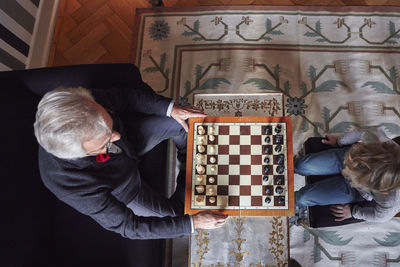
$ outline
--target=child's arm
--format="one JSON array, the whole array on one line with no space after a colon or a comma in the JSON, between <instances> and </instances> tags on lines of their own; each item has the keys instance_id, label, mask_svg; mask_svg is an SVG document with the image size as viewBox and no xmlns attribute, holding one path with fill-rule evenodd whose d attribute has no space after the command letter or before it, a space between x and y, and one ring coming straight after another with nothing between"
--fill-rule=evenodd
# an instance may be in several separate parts
<instances>
[{"instance_id":1,"label":"child's arm","mask_svg":"<svg viewBox=\"0 0 400 267\"><path fill-rule=\"evenodd\" d=\"M363 207L359 205L355 204L352 209L352 216L357 219L361 219L372 222L384 222L389 220L395 216L400 210L400 191L395 191L386 195L380 194L374 195L374 199L376 203L376 205L372 207Z\"/></svg>"}]
</instances>

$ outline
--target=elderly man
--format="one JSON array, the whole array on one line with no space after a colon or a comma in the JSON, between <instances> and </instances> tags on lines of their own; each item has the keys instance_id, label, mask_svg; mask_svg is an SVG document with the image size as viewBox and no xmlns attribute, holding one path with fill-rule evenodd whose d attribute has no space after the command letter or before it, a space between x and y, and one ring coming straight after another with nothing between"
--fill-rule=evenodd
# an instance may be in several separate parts
<instances>
[{"instance_id":1,"label":"elderly man","mask_svg":"<svg viewBox=\"0 0 400 267\"><path fill-rule=\"evenodd\" d=\"M197 228L211 229L219 227L226 221L226 215L214 212L201 212L191 216L183 215L184 177L178 177L178 185L175 193L169 200L154 191L141 180L140 173L137 165L139 157L146 153L163 140L173 138L178 149L178 159L184 161L186 150L187 118L195 116L206 116L194 107L183 107L176 105L169 99L157 94L141 80L137 68L133 74L139 76L138 83L134 88L115 88L111 90L98 88L59 88L47 93L39 103L34 128L36 137L40 145L39 152L39 165L42 179L47 188L60 199L80 212L91 217L106 229L119 233L125 237L135 239L172 238L190 234Z\"/></svg>"}]
</instances>

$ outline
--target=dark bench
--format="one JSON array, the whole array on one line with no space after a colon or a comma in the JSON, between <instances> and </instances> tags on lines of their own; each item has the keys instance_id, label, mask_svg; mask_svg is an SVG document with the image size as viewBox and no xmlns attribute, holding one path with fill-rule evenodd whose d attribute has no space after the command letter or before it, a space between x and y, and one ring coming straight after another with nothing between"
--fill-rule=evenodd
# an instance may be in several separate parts
<instances>
[{"instance_id":1,"label":"dark bench","mask_svg":"<svg viewBox=\"0 0 400 267\"><path fill-rule=\"evenodd\" d=\"M129 64L108 64L106 65L85 65L27 70L19 71L0 72L0 85L2 93L0 108L1 120L1 150L3 155L1 161L1 185L0 189L2 220L1 227L1 266L79 267L124 266L162 266L165 240L129 240L115 233L105 230L89 217L81 214L57 199L45 188L40 179L37 160L38 146L33 134L33 124L37 106L42 94L59 86L110 87L129 86L130 78L127 68L134 68ZM143 157L141 166L144 171L143 178L160 192L165 192L166 184L165 178L166 168L166 143L164 142Z\"/></svg>"}]
</instances>

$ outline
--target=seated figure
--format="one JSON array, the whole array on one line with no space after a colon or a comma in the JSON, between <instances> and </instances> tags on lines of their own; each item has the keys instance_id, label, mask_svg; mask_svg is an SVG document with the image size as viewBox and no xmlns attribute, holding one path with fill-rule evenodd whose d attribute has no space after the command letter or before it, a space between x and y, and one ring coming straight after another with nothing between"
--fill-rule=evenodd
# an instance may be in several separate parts
<instances>
[{"instance_id":1,"label":"seated figure","mask_svg":"<svg viewBox=\"0 0 400 267\"><path fill-rule=\"evenodd\" d=\"M330 175L330 177L307 185L295 192L295 207L300 207L320 205L330 205L331 213L336 217L335 221L342 221L349 218L353 218L373 222L381 222L388 221L400 211L400 147L393 141L386 136L381 128L369 127L354 130L340 137L329 134L322 142L334 148L314 153L308 154L295 159L295 173L306 176L313 175ZM356 202L366 201L373 201L371 205L360 205Z\"/></svg>"}]
</instances>

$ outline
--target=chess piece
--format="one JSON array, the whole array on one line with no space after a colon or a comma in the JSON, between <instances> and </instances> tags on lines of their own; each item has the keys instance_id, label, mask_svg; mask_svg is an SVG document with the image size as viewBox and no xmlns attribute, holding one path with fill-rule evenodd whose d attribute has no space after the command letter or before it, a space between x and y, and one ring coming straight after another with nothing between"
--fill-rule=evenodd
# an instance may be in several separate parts
<instances>
[{"instance_id":1,"label":"chess piece","mask_svg":"<svg viewBox=\"0 0 400 267\"><path fill-rule=\"evenodd\" d=\"M209 183L213 184L215 182L215 178L213 177L211 177L208 179Z\"/></svg>"},{"instance_id":2,"label":"chess piece","mask_svg":"<svg viewBox=\"0 0 400 267\"><path fill-rule=\"evenodd\" d=\"M285 202L285 196L279 196L277 199L278 204L284 204Z\"/></svg>"},{"instance_id":3,"label":"chess piece","mask_svg":"<svg viewBox=\"0 0 400 267\"><path fill-rule=\"evenodd\" d=\"M282 174L284 171L284 166L282 165L278 165L276 169L276 171L278 174Z\"/></svg>"},{"instance_id":4,"label":"chess piece","mask_svg":"<svg viewBox=\"0 0 400 267\"><path fill-rule=\"evenodd\" d=\"M200 173L200 175L205 173L205 169L204 166L203 166L199 164L196 165L196 170L199 175Z\"/></svg>"},{"instance_id":5,"label":"chess piece","mask_svg":"<svg viewBox=\"0 0 400 267\"><path fill-rule=\"evenodd\" d=\"M209 135L209 139L212 143L213 142L215 141L215 136L213 135Z\"/></svg>"},{"instance_id":6,"label":"chess piece","mask_svg":"<svg viewBox=\"0 0 400 267\"><path fill-rule=\"evenodd\" d=\"M284 177L282 176L276 176L275 180L275 184L279 185L283 185L284 183Z\"/></svg>"},{"instance_id":7,"label":"chess piece","mask_svg":"<svg viewBox=\"0 0 400 267\"><path fill-rule=\"evenodd\" d=\"M197 147L199 152L201 153L205 152L205 147L202 145L198 145Z\"/></svg>"},{"instance_id":8,"label":"chess piece","mask_svg":"<svg viewBox=\"0 0 400 267\"><path fill-rule=\"evenodd\" d=\"M216 202L216 198L214 197L210 197L209 200L210 203L212 204Z\"/></svg>"},{"instance_id":9,"label":"chess piece","mask_svg":"<svg viewBox=\"0 0 400 267\"><path fill-rule=\"evenodd\" d=\"M197 140L198 138L197 143L202 145L206 143L206 136L202 135L200 136L199 137L198 135Z\"/></svg>"},{"instance_id":10,"label":"chess piece","mask_svg":"<svg viewBox=\"0 0 400 267\"><path fill-rule=\"evenodd\" d=\"M265 193L268 195L272 195L273 194L272 187L270 186L266 186L265 189Z\"/></svg>"},{"instance_id":11,"label":"chess piece","mask_svg":"<svg viewBox=\"0 0 400 267\"><path fill-rule=\"evenodd\" d=\"M277 145L275 148L275 152L280 153L282 150L282 145Z\"/></svg>"},{"instance_id":12,"label":"chess piece","mask_svg":"<svg viewBox=\"0 0 400 267\"><path fill-rule=\"evenodd\" d=\"M197 188L196 189L197 193L201 194L202 193L204 192L204 187L200 185L195 187Z\"/></svg>"},{"instance_id":13,"label":"chess piece","mask_svg":"<svg viewBox=\"0 0 400 267\"><path fill-rule=\"evenodd\" d=\"M209 161L210 159L210 163L214 164L216 162L216 158L213 156L211 157L210 157Z\"/></svg>"},{"instance_id":14,"label":"chess piece","mask_svg":"<svg viewBox=\"0 0 400 267\"><path fill-rule=\"evenodd\" d=\"M264 129L264 135L271 135L272 134L272 130L271 126L266 126Z\"/></svg>"},{"instance_id":15,"label":"chess piece","mask_svg":"<svg viewBox=\"0 0 400 267\"><path fill-rule=\"evenodd\" d=\"M267 204L271 203L271 199L268 197L265 198L265 203Z\"/></svg>"},{"instance_id":16,"label":"chess piece","mask_svg":"<svg viewBox=\"0 0 400 267\"><path fill-rule=\"evenodd\" d=\"M269 164L270 160L269 157L265 157L264 159L264 163Z\"/></svg>"},{"instance_id":17,"label":"chess piece","mask_svg":"<svg viewBox=\"0 0 400 267\"><path fill-rule=\"evenodd\" d=\"M213 135L215 132L215 128L213 126L209 126L208 130L208 134Z\"/></svg>"},{"instance_id":18,"label":"chess piece","mask_svg":"<svg viewBox=\"0 0 400 267\"><path fill-rule=\"evenodd\" d=\"M264 182L268 182L269 178L267 175L264 175L262 179L263 179Z\"/></svg>"},{"instance_id":19,"label":"chess piece","mask_svg":"<svg viewBox=\"0 0 400 267\"><path fill-rule=\"evenodd\" d=\"M217 151L216 150L215 146L209 146L209 151L212 155L213 154Z\"/></svg>"},{"instance_id":20,"label":"chess piece","mask_svg":"<svg viewBox=\"0 0 400 267\"><path fill-rule=\"evenodd\" d=\"M204 200L204 196L197 196L196 198L196 202L200 203L201 202Z\"/></svg>"},{"instance_id":21,"label":"chess piece","mask_svg":"<svg viewBox=\"0 0 400 267\"><path fill-rule=\"evenodd\" d=\"M264 145L264 151L263 149L264 153L265 154L271 154L271 146L270 145L266 145L265 147Z\"/></svg>"},{"instance_id":22,"label":"chess piece","mask_svg":"<svg viewBox=\"0 0 400 267\"><path fill-rule=\"evenodd\" d=\"M203 154L197 153L196 156L197 163L202 164L202 161L203 163L205 159L205 155Z\"/></svg>"},{"instance_id":23,"label":"chess piece","mask_svg":"<svg viewBox=\"0 0 400 267\"><path fill-rule=\"evenodd\" d=\"M265 136L265 141L266 143L270 143L270 137L268 135L266 138Z\"/></svg>"},{"instance_id":24,"label":"chess piece","mask_svg":"<svg viewBox=\"0 0 400 267\"><path fill-rule=\"evenodd\" d=\"M281 165L284 164L284 158L285 158L283 154L279 154L276 159L277 164Z\"/></svg>"},{"instance_id":25,"label":"chess piece","mask_svg":"<svg viewBox=\"0 0 400 267\"><path fill-rule=\"evenodd\" d=\"M208 187L208 192L210 195L214 195L214 189L215 188L211 187L209 189Z\"/></svg>"},{"instance_id":26,"label":"chess piece","mask_svg":"<svg viewBox=\"0 0 400 267\"><path fill-rule=\"evenodd\" d=\"M196 179L197 183L199 183L203 182L204 178L204 175L196 175Z\"/></svg>"},{"instance_id":27,"label":"chess piece","mask_svg":"<svg viewBox=\"0 0 400 267\"><path fill-rule=\"evenodd\" d=\"M264 166L264 173L267 174L268 174L270 170L269 167L270 166Z\"/></svg>"},{"instance_id":28,"label":"chess piece","mask_svg":"<svg viewBox=\"0 0 400 267\"><path fill-rule=\"evenodd\" d=\"M277 188L276 186L275 192L278 194L282 194L284 190L282 187L278 186Z\"/></svg>"},{"instance_id":29,"label":"chess piece","mask_svg":"<svg viewBox=\"0 0 400 267\"><path fill-rule=\"evenodd\" d=\"M210 171L213 173L215 173L217 169L218 168L214 165L213 164L210 168Z\"/></svg>"},{"instance_id":30,"label":"chess piece","mask_svg":"<svg viewBox=\"0 0 400 267\"><path fill-rule=\"evenodd\" d=\"M205 134L205 130L203 126L198 126L198 134L200 135L204 135Z\"/></svg>"},{"instance_id":31,"label":"chess piece","mask_svg":"<svg viewBox=\"0 0 400 267\"><path fill-rule=\"evenodd\" d=\"M283 142L283 136L281 135L276 135L275 138L275 143L280 144L284 143Z\"/></svg>"},{"instance_id":32,"label":"chess piece","mask_svg":"<svg viewBox=\"0 0 400 267\"><path fill-rule=\"evenodd\" d=\"M275 133L277 133L277 134L281 132L282 127L283 126L279 124L277 125L276 125L275 129Z\"/></svg>"}]
</instances>

